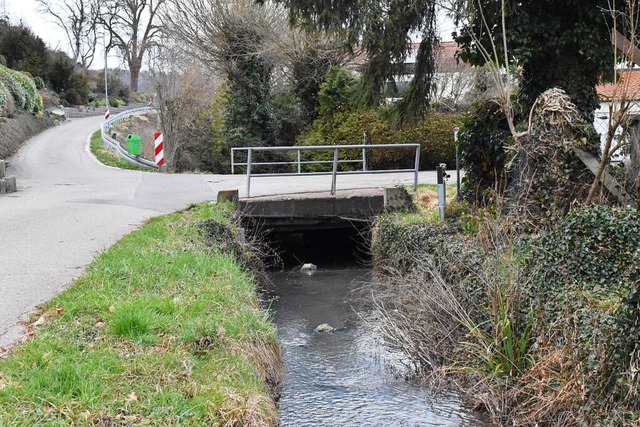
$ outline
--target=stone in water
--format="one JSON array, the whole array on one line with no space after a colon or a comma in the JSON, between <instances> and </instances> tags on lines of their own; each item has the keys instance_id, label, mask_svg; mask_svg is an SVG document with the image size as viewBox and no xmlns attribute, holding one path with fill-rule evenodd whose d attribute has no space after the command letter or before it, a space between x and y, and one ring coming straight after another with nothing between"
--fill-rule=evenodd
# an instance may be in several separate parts
<instances>
[{"instance_id":1,"label":"stone in water","mask_svg":"<svg viewBox=\"0 0 640 427\"><path fill-rule=\"evenodd\" d=\"M315 332L322 333L332 332L335 331L335 328L326 323L324 323L319 325L315 328Z\"/></svg>"},{"instance_id":2,"label":"stone in water","mask_svg":"<svg viewBox=\"0 0 640 427\"><path fill-rule=\"evenodd\" d=\"M307 263L303 264L300 271L310 275L314 274L317 269L317 266L311 263Z\"/></svg>"}]
</instances>

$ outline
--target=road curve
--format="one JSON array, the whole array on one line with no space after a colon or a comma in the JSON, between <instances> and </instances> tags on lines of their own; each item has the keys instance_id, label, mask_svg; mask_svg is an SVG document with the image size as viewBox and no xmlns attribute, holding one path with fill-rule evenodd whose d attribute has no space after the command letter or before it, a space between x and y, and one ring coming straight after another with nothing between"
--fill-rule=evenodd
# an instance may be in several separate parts
<instances>
[{"instance_id":1,"label":"road curve","mask_svg":"<svg viewBox=\"0 0 640 427\"><path fill-rule=\"evenodd\" d=\"M19 192L0 197L0 347L8 347L23 335L23 323L39 304L52 298L83 272L84 268L96 255L151 217L180 210L191 204L214 199L219 189L239 188L243 195L247 183L243 176L192 174L165 174L122 170L100 165L88 151L88 136L99 128L101 117L72 120L48 130L27 142L10 161L9 173L17 176ZM252 180L252 196L313 191L327 191L330 185L330 176L296 178L257 178ZM338 189L384 186L413 181L410 173L396 176L346 176L338 178ZM432 172L421 173L420 182L433 182L435 178Z\"/></svg>"}]
</instances>

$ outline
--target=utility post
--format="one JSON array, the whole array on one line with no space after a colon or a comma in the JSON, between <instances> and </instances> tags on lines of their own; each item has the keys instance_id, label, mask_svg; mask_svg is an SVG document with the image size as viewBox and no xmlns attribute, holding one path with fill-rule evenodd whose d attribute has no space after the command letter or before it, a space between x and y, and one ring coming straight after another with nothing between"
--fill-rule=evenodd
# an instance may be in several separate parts
<instances>
[{"instance_id":1,"label":"utility post","mask_svg":"<svg viewBox=\"0 0 640 427\"><path fill-rule=\"evenodd\" d=\"M456 154L456 170L457 190L456 198L459 202L462 200L461 187L460 160L459 145L458 136L460 128L455 126L454 131L454 139Z\"/></svg>"},{"instance_id":2,"label":"utility post","mask_svg":"<svg viewBox=\"0 0 640 427\"><path fill-rule=\"evenodd\" d=\"M104 74L105 96L105 120L109 119L110 115L110 109L108 93L108 67L107 63L108 55L108 47L106 41L106 33L107 32L103 33L104 55Z\"/></svg>"},{"instance_id":3,"label":"utility post","mask_svg":"<svg viewBox=\"0 0 640 427\"><path fill-rule=\"evenodd\" d=\"M446 164L442 163L438 165L436 170L437 174L438 200L439 219L443 222L445 218L446 200L446 181L449 177L446 172Z\"/></svg>"}]
</instances>

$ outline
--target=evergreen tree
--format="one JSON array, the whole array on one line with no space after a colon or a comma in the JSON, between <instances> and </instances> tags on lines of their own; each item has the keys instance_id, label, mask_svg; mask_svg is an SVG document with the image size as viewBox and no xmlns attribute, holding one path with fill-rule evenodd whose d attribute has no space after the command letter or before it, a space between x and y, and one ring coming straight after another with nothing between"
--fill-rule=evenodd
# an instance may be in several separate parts
<instances>
[{"instance_id":1,"label":"evergreen tree","mask_svg":"<svg viewBox=\"0 0 640 427\"><path fill-rule=\"evenodd\" d=\"M518 102L525 112L529 110L537 97L549 88L559 87L565 90L586 119L597 106L598 100L595 88L599 77L613 67L613 52L609 22L611 15L610 8L612 3L606 0L506 0L506 38L510 57L522 70ZM457 40L464 47L462 58L480 66L486 61L478 52L477 39L492 53L491 37L495 43L499 56L503 55L502 49L501 0L472 0L470 25L461 30ZM478 38L471 37L470 34L480 34ZM485 28L491 28L490 35Z\"/></svg>"},{"instance_id":2,"label":"evergreen tree","mask_svg":"<svg viewBox=\"0 0 640 427\"><path fill-rule=\"evenodd\" d=\"M378 2L372 2L365 0L348 0L340 2L327 2L323 0L276 0L288 8L291 22L297 25L345 33L351 49L364 49L367 55L367 61L363 71L360 90L360 103L369 106L377 105L381 101L385 83L397 74L411 50L411 36L421 37L413 79L403 100L396 104L399 121L420 117L429 103L433 75L435 70L435 60L434 53L437 39L436 24L436 0L382 0Z\"/></svg>"}]
</instances>

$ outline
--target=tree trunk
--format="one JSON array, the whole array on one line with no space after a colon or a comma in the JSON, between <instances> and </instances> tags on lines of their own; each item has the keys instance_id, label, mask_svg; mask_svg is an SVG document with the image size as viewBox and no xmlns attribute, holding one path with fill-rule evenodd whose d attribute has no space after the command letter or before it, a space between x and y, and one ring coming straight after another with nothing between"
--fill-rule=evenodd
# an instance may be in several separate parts
<instances>
[{"instance_id":1,"label":"tree trunk","mask_svg":"<svg viewBox=\"0 0 640 427\"><path fill-rule=\"evenodd\" d=\"M138 92L139 83L139 76L141 68L141 61L133 61L129 64L130 72L130 88L132 92Z\"/></svg>"}]
</instances>

